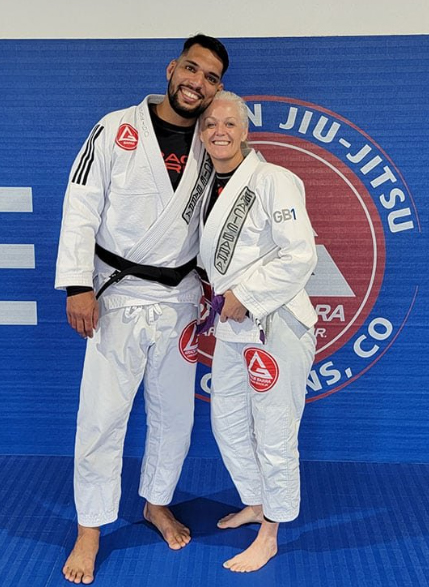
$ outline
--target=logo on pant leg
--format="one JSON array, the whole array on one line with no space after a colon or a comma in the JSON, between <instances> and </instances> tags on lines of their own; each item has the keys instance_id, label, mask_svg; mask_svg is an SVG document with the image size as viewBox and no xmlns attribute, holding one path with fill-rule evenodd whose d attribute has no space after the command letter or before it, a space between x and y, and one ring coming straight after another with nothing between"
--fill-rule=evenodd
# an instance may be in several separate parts
<instances>
[{"instance_id":1,"label":"logo on pant leg","mask_svg":"<svg viewBox=\"0 0 429 587\"><path fill-rule=\"evenodd\" d=\"M196 332L196 327L197 323L196 320L186 326L182 332L179 342L179 348L180 352L184 359L191 363L196 363L198 356L198 338Z\"/></svg>"},{"instance_id":2,"label":"logo on pant leg","mask_svg":"<svg viewBox=\"0 0 429 587\"><path fill-rule=\"evenodd\" d=\"M247 365L249 377L249 382L252 388L258 392L265 392L272 388L278 380L279 370L277 363L271 355L259 348L251 348L253 347L245 349L244 356Z\"/></svg>"}]
</instances>

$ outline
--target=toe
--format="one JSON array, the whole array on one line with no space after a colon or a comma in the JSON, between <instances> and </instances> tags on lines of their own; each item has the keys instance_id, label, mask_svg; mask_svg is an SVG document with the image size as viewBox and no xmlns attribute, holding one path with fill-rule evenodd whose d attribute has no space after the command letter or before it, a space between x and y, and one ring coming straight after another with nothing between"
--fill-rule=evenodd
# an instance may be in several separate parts
<instances>
[{"instance_id":1,"label":"toe","mask_svg":"<svg viewBox=\"0 0 429 587\"><path fill-rule=\"evenodd\" d=\"M168 545L171 549L176 550L178 550L187 544L180 538L182 537L175 537L168 541Z\"/></svg>"},{"instance_id":2,"label":"toe","mask_svg":"<svg viewBox=\"0 0 429 587\"><path fill-rule=\"evenodd\" d=\"M76 577L76 573L73 569L69 569L68 573L67 578L70 582L75 582Z\"/></svg>"},{"instance_id":3,"label":"toe","mask_svg":"<svg viewBox=\"0 0 429 587\"><path fill-rule=\"evenodd\" d=\"M225 526L230 520L234 515L235 514L229 514L219 520L218 519L217 526L220 527L220 528Z\"/></svg>"}]
</instances>

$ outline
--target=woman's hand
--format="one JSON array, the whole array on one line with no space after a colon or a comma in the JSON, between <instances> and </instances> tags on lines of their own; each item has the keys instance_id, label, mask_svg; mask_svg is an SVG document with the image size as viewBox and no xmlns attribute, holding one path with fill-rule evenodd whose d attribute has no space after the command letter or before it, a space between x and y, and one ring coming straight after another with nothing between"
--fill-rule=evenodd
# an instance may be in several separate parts
<instances>
[{"instance_id":1,"label":"woman's hand","mask_svg":"<svg viewBox=\"0 0 429 587\"><path fill-rule=\"evenodd\" d=\"M224 298L225 300L220 319L221 322L225 322L229 319L239 322L243 322L246 316L247 309L238 299L231 290L227 290L224 294Z\"/></svg>"}]
</instances>

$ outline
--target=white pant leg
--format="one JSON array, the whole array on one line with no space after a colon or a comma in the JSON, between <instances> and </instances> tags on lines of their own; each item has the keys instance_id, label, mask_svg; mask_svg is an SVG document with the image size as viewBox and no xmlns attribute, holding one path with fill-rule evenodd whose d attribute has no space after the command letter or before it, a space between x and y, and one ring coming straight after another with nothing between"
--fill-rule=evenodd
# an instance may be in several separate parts
<instances>
[{"instance_id":1,"label":"white pant leg","mask_svg":"<svg viewBox=\"0 0 429 587\"><path fill-rule=\"evenodd\" d=\"M245 345L241 343L231 343L217 340L212 365L211 418L213 432L226 467L229 472L242 501L245 505L257 505L262 503L261 491L262 492L260 471L255 452L255 441L253 433L253 421L250 402L250 392L245 364L242 352Z\"/></svg>"},{"instance_id":2,"label":"white pant leg","mask_svg":"<svg viewBox=\"0 0 429 587\"><path fill-rule=\"evenodd\" d=\"M245 354L249 347L262 350L259 356L263 359L248 367L251 386L251 398L258 459L262 475L262 502L264 514L271 520L279 522L291 521L298 516L300 503L300 482L298 440L298 432L305 403L306 385L308 375L314 358L315 340L312 329L304 334L293 332L289 325L294 321L299 324L286 310L280 309L271 316L266 345L248 345L244 350ZM264 386L272 383L275 379L262 380L262 386L258 384L258 374L267 375L265 369L273 369L270 360L262 352L268 353L278 367L278 380L264 392ZM254 355L250 352L247 359L251 360ZM277 375L271 371L271 377Z\"/></svg>"},{"instance_id":3,"label":"white pant leg","mask_svg":"<svg viewBox=\"0 0 429 587\"><path fill-rule=\"evenodd\" d=\"M144 381L145 405L147 417L147 436L140 485L139 494L151 503L158 505L166 505L170 503L189 447L193 421L195 388L196 354L195 323L186 330L186 327L195 321L197 316L197 308L191 304L162 304L162 314L156 319L156 335L155 342L149 350L148 359Z\"/></svg>"},{"instance_id":4,"label":"white pant leg","mask_svg":"<svg viewBox=\"0 0 429 587\"><path fill-rule=\"evenodd\" d=\"M129 415L134 397L143 376L146 362L146 352L151 340L151 328L146 319L148 307L123 308L102 313L93 338L88 340L81 387L75 450L75 473L74 480L76 508L78 513L78 520L81 525L94 527L114 521L117 517L121 490L121 479L123 444Z\"/></svg>"}]
</instances>

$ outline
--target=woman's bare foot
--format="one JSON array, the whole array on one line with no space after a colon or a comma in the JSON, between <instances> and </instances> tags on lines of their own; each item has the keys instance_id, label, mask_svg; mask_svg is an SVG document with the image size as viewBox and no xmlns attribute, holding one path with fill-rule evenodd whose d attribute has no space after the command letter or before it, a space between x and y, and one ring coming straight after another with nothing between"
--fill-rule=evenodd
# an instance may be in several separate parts
<instances>
[{"instance_id":1,"label":"woman's bare foot","mask_svg":"<svg viewBox=\"0 0 429 587\"><path fill-rule=\"evenodd\" d=\"M223 566L228 569L235 572L250 572L258 570L266 564L277 552L277 535L279 524L268 522L263 519L257 538L246 550L225 562Z\"/></svg>"},{"instance_id":2,"label":"woman's bare foot","mask_svg":"<svg viewBox=\"0 0 429 587\"><path fill-rule=\"evenodd\" d=\"M63 568L64 578L73 583L77 584L81 583L86 584L90 584L94 579L94 574L95 560L99 549L100 529L96 528L84 527L78 524L78 536L75 545L66 562Z\"/></svg>"},{"instance_id":3,"label":"woman's bare foot","mask_svg":"<svg viewBox=\"0 0 429 587\"><path fill-rule=\"evenodd\" d=\"M217 522L217 526L222 529L231 528L236 528L242 525L252 523L262 523L263 519L262 505L257 505L255 506L248 506L243 509L239 512L229 514Z\"/></svg>"},{"instance_id":4,"label":"woman's bare foot","mask_svg":"<svg viewBox=\"0 0 429 587\"><path fill-rule=\"evenodd\" d=\"M191 541L190 531L188 528L175 519L172 513L168 507L155 505L146 502L143 513L145 519L157 528L170 548L174 550L178 550L186 546Z\"/></svg>"}]
</instances>

